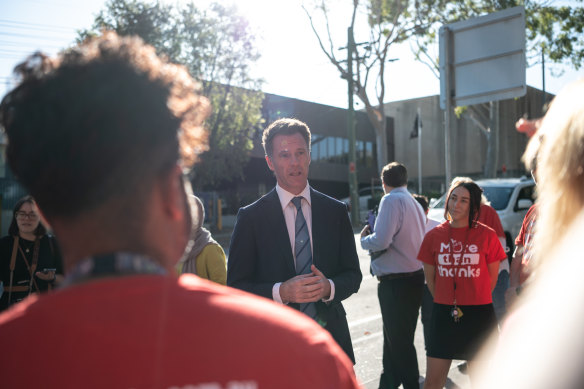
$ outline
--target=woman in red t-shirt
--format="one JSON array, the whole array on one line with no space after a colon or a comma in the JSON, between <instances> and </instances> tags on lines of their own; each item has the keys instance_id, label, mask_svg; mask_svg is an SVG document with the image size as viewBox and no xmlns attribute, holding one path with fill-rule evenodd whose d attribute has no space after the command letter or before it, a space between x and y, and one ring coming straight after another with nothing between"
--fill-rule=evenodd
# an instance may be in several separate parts
<instances>
[{"instance_id":1,"label":"woman in red t-shirt","mask_svg":"<svg viewBox=\"0 0 584 389\"><path fill-rule=\"evenodd\" d=\"M453 182L449 190L445 212L446 221L426 234L417 258L424 263L424 270L428 287L434 299L427 350L427 370L424 388L443 388L447 378L452 359L457 359L471 361L482 342L497 325L491 294L496 284L500 260L507 257L495 232L490 228L478 222L482 190L475 182ZM469 374L473 377L473 366L469 361Z\"/></svg>"}]
</instances>

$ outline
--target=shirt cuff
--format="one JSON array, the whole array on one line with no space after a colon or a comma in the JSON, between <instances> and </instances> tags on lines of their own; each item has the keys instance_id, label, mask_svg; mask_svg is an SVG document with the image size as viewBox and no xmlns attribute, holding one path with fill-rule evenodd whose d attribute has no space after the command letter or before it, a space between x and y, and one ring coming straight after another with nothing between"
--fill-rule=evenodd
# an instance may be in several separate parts
<instances>
[{"instance_id":1,"label":"shirt cuff","mask_svg":"<svg viewBox=\"0 0 584 389\"><path fill-rule=\"evenodd\" d=\"M334 299L335 293L335 286L334 282L330 279L327 280L329 281L331 288L331 290L329 299L322 299L323 302L328 303L326 302L330 302Z\"/></svg>"},{"instance_id":2,"label":"shirt cuff","mask_svg":"<svg viewBox=\"0 0 584 389\"><path fill-rule=\"evenodd\" d=\"M287 304L282 301L279 290L280 290L281 281L273 285L272 292L272 296L274 301L283 304Z\"/></svg>"}]
</instances>

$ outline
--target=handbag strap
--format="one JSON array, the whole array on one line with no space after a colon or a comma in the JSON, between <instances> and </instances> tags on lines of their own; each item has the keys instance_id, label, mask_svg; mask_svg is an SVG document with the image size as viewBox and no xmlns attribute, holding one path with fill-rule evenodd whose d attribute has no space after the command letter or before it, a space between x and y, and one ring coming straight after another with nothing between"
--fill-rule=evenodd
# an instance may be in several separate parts
<instances>
[{"instance_id":1,"label":"handbag strap","mask_svg":"<svg viewBox=\"0 0 584 389\"><path fill-rule=\"evenodd\" d=\"M8 298L8 304L10 304L13 284L13 278L14 272L17 253L18 248L19 244L19 240L18 236L14 236L14 239L12 252L10 264L10 286Z\"/></svg>"},{"instance_id":2,"label":"handbag strap","mask_svg":"<svg viewBox=\"0 0 584 389\"><path fill-rule=\"evenodd\" d=\"M20 246L18 247L28 269L30 274L30 278L28 290L28 294L32 293L32 288L33 284L38 292L41 292L36 281L35 276L36 269L38 265L38 259L40 248L40 240L41 239L37 238L34 245L32 263L29 265L28 261L25 254Z\"/></svg>"}]
</instances>

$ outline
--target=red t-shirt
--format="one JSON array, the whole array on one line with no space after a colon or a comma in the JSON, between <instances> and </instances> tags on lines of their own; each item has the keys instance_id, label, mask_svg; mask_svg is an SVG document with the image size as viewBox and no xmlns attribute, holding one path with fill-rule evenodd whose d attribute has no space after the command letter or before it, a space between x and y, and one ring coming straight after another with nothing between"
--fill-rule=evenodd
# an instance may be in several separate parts
<instances>
[{"instance_id":1,"label":"red t-shirt","mask_svg":"<svg viewBox=\"0 0 584 389\"><path fill-rule=\"evenodd\" d=\"M478 221L483 224L493 229L499 238L500 237L505 238L505 233L503 228L499 217L495 209L491 206L485 204L481 204L480 208L480 212Z\"/></svg>"},{"instance_id":2,"label":"red t-shirt","mask_svg":"<svg viewBox=\"0 0 584 389\"><path fill-rule=\"evenodd\" d=\"M533 247L534 241L535 227L537 216L537 211L536 204L533 204L529 209L524 218L520 232L515 241L515 246L524 246L523 254L521 258L520 276L519 279L520 284L524 283L531 273L530 270L529 265L534 253Z\"/></svg>"},{"instance_id":3,"label":"red t-shirt","mask_svg":"<svg viewBox=\"0 0 584 389\"><path fill-rule=\"evenodd\" d=\"M472 228L451 228L450 222L444 222L426 234L418 255L418 259L425 263L435 266L435 279L434 302L441 304L453 305L455 296L458 305L480 305L492 303L491 290L491 282L488 270L488 264L501 261L506 255L495 232L490 228L480 223ZM454 291L454 283L456 279L456 295ZM466 249L462 249L466 241ZM460 259L462 252L463 256L462 262Z\"/></svg>"},{"instance_id":4,"label":"red t-shirt","mask_svg":"<svg viewBox=\"0 0 584 389\"><path fill-rule=\"evenodd\" d=\"M2 371L2 387L13 388L222 388L335 388L354 389L358 387L351 362L327 331L301 313L247 293L210 282L189 274L177 278L168 276L140 275L97 280L64 288L48 295L29 298L0 315L0 364Z\"/></svg>"},{"instance_id":5,"label":"red t-shirt","mask_svg":"<svg viewBox=\"0 0 584 389\"><path fill-rule=\"evenodd\" d=\"M524 218L521 229L518 235L515 240L515 245L521 245L527 247L532 241L533 236L534 232L534 228L536 217L536 204L533 204L529 209Z\"/></svg>"}]
</instances>

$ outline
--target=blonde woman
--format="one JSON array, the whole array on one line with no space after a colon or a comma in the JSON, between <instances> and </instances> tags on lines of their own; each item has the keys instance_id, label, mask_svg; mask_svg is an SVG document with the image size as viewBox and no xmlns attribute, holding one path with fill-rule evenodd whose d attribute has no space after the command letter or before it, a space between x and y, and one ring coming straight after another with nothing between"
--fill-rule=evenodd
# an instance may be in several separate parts
<instances>
[{"instance_id":1,"label":"blonde woman","mask_svg":"<svg viewBox=\"0 0 584 389\"><path fill-rule=\"evenodd\" d=\"M584 227L584 79L568 86L554 99L537 132L531 139L523 159L530 162L537 156L538 206L538 218L534 241L535 257L530 263L532 267L528 285L520 296L515 309L508 318L494 352L487 350L491 364L483 370L484 374L479 388L493 388L497 387L541 389L552 388L581 388L584 381L584 338L581 334L584 317L584 284L581 279L584 272L584 255L581 244Z\"/></svg>"}]
</instances>

